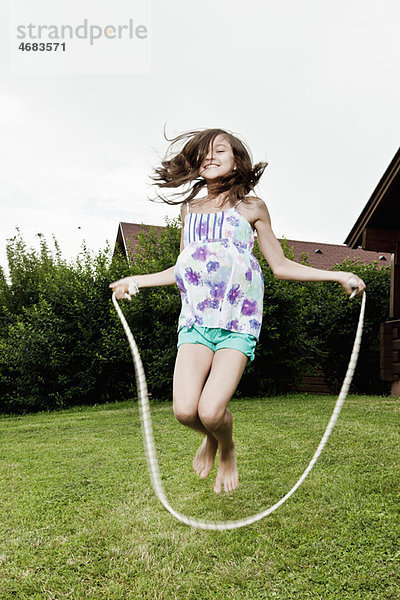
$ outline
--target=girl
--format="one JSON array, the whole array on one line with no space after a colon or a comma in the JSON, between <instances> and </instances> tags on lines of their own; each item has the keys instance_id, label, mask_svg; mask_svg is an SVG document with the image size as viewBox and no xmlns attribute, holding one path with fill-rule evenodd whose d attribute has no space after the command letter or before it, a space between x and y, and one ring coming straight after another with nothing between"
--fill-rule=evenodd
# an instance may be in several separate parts
<instances>
[{"instance_id":1,"label":"girl","mask_svg":"<svg viewBox=\"0 0 400 600\"><path fill-rule=\"evenodd\" d=\"M349 272L327 271L301 265L285 258L281 247L271 228L269 212L263 200L255 196L248 196L258 182L268 163L258 163L253 167L249 151L237 137L222 129L207 129L180 135L172 140L170 158L163 161L153 177L160 187L172 188L195 182L186 198L176 203L156 194L169 204L180 203L182 226L180 254L175 266L161 272L125 278L110 284L119 300L136 288L177 284L181 294L182 306L178 324L178 349L173 379L173 412L180 422L204 435L204 439L193 460L193 469L202 478L206 478L211 470L218 450L219 463L214 489L216 493L233 491L238 485L238 473L232 431L232 415L227 406L238 385L248 360L254 360L254 351L261 329L263 301L263 279L260 266L252 252L255 230L261 251L277 279L305 281L337 281L348 295L352 292L351 280L357 280L357 296L363 293L366 285L360 278ZM173 152L173 145L183 140L185 144L179 152ZM197 197L204 186L207 195Z\"/></svg>"}]
</instances>

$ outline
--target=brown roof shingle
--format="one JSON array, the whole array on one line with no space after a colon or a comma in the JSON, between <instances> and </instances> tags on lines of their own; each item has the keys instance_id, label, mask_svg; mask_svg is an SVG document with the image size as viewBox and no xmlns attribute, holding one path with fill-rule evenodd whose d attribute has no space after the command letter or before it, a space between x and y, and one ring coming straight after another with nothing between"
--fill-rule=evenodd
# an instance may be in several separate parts
<instances>
[{"instance_id":1,"label":"brown roof shingle","mask_svg":"<svg viewBox=\"0 0 400 600\"><path fill-rule=\"evenodd\" d=\"M353 249L341 244L332 244L293 240L286 240L289 247L293 248L295 261L300 263L303 254L308 254L308 264L314 267L322 269L330 269L336 264L341 264L345 259L355 260L359 260L364 264L369 264L375 261L383 265L391 264L391 254L364 250L360 247Z\"/></svg>"},{"instance_id":2,"label":"brown roof shingle","mask_svg":"<svg viewBox=\"0 0 400 600\"><path fill-rule=\"evenodd\" d=\"M120 222L119 224L116 244L124 255L128 256L132 259L135 253L135 249L138 242L137 237L140 232L145 232L151 230L158 232L164 231L165 227L163 226L157 226L124 222Z\"/></svg>"}]
</instances>

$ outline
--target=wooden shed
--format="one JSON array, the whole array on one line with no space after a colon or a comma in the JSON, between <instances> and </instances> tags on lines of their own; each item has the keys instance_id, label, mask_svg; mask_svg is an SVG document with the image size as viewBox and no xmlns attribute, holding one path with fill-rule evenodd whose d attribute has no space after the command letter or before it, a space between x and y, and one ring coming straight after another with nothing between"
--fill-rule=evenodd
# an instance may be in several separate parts
<instances>
[{"instance_id":1,"label":"wooden shed","mask_svg":"<svg viewBox=\"0 0 400 600\"><path fill-rule=\"evenodd\" d=\"M345 241L350 248L357 248L361 243L363 250L391 253L391 273L390 306L388 320L381 324L381 366L380 373L381 379L392 383L392 396L400 396L400 150L399 148Z\"/></svg>"}]
</instances>

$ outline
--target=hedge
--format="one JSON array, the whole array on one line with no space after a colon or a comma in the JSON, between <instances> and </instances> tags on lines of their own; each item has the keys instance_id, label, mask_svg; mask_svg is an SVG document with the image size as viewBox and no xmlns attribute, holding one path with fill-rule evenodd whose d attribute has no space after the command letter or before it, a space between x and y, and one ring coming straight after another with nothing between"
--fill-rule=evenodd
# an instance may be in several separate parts
<instances>
[{"instance_id":1,"label":"hedge","mask_svg":"<svg viewBox=\"0 0 400 600\"><path fill-rule=\"evenodd\" d=\"M54 237L52 250L44 237L39 234L39 249L28 249L18 229L14 238L7 241L8 277L0 269L0 411L14 413L62 408L78 404L97 404L136 396L136 386L129 348L117 315L111 302L109 283L126 275L161 271L175 264L180 242L180 219L166 220L166 229L159 234L155 229L139 234L134 263L130 268L122 255L113 253L109 245L95 254L84 245L74 261L65 261ZM285 393L305 375L322 369L333 391L343 377L350 353L359 311L359 301L349 301L339 285L331 283L301 283L276 280L257 245L254 251L262 268L265 286L263 324L255 360L247 365L236 394L253 396ZM123 302L123 308L141 353L151 394L156 399L171 399L177 335L176 327L181 303L178 288L174 286L143 288L132 302ZM379 380L379 324L388 317L390 267L348 261L334 268L355 272L367 282L367 304L363 343L352 391L362 393L388 393L388 385ZM282 244L286 256L293 259L293 253L284 240Z\"/></svg>"}]
</instances>

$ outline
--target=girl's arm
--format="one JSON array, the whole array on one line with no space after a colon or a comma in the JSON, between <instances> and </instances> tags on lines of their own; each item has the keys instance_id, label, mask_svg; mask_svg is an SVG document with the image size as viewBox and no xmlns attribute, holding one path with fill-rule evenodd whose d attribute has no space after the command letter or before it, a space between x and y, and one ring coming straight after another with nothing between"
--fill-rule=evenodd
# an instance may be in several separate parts
<instances>
[{"instance_id":1,"label":"girl's arm","mask_svg":"<svg viewBox=\"0 0 400 600\"><path fill-rule=\"evenodd\" d=\"M137 283L138 287L150 287L157 286L172 285L176 283L174 272L175 266L172 267L160 272L149 274L132 276L121 279L110 284L109 287L112 288L115 293L117 299L124 299L129 287L133 280ZM183 245L183 234L184 218L182 218L182 226L181 235L180 250L182 253ZM186 209L181 207L181 216Z\"/></svg>"},{"instance_id":2,"label":"girl's arm","mask_svg":"<svg viewBox=\"0 0 400 600\"><path fill-rule=\"evenodd\" d=\"M137 283L138 287L146 287L170 285L175 284L176 282L174 274L174 266L160 272L149 274L132 276L121 279L110 284L109 287L113 289L117 298L118 299L122 299L128 291L128 289L133 280Z\"/></svg>"},{"instance_id":3,"label":"girl's arm","mask_svg":"<svg viewBox=\"0 0 400 600\"><path fill-rule=\"evenodd\" d=\"M330 271L318 269L299 264L286 258L279 242L272 231L270 216L267 208L263 200L257 199L256 212L257 210L257 217L254 225L257 231L259 245L263 255L269 264L276 278L283 280L312 281L332 281L340 283L347 294L351 294L353 290L350 281L354 278L357 282L357 296L361 295L366 287L364 281L352 273L341 271Z\"/></svg>"}]
</instances>

